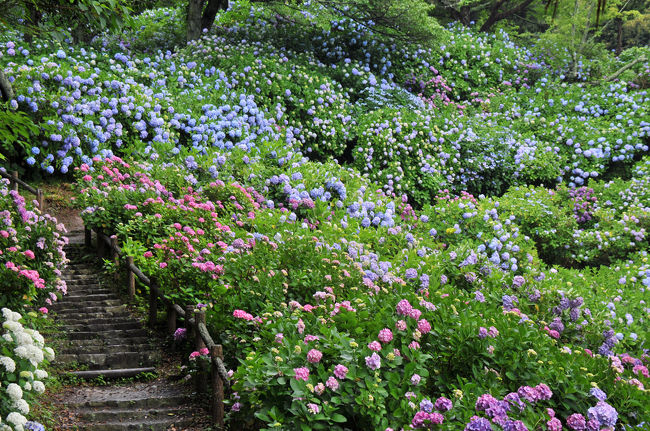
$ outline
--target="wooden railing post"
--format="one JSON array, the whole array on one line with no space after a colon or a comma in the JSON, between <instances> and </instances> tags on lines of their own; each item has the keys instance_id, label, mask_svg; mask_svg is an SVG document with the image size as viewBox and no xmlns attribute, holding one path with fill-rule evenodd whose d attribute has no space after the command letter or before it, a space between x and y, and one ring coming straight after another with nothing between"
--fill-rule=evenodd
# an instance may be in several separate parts
<instances>
[{"instance_id":1,"label":"wooden railing post","mask_svg":"<svg viewBox=\"0 0 650 431\"><path fill-rule=\"evenodd\" d=\"M185 322L186 336L188 340L193 339L195 335L194 326L189 323L189 319L193 317L194 312L194 308L195 307L187 305L189 306L185 306Z\"/></svg>"},{"instance_id":2,"label":"wooden railing post","mask_svg":"<svg viewBox=\"0 0 650 431\"><path fill-rule=\"evenodd\" d=\"M157 299L156 295L154 291L154 286L158 286L155 280L151 278L149 289L149 304L148 327L154 327L157 319Z\"/></svg>"},{"instance_id":3,"label":"wooden railing post","mask_svg":"<svg viewBox=\"0 0 650 431\"><path fill-rule=\"evenodd\" d=\"M131 269L131 266L134 265L134 256L127 256L127 268L128 288L128 292L129 298L132 302L135 298L135 275Z\"/></svg>"},{"instance_id":4,"label":"wooden railing post","mask_svg":"<svg viewBox=\"0 0 650 431\"><path fill-rule=\"evenodd\" d=\"M17 181L15 180L18 180L19 176L17 171L12 171L12 173L11 175L14 180L11 185L12 190L17 191L19 186Z\"/></svg>"},{"instance_id":5,"label":"wooden railing post","mask_svg":"<svg viewBox=\"0 0 650 431\"><path fill-rule=\"evenodd\" d=\"M42 214L45 210L45 204L44 193L42 189L38 188L37 191L37 200L39 208Z\"/></svg>"},{"instance_id":6,"label":"wooden railing post","mask_svg":"<svg viewBox=\"0 0 650 431\"><path fill-rule=\"evenodd\" d=\"M119 255L117 251L118 243L118 239L116 235L114 235L110 238L111 246L111 253L113 264L115 265L114 280L116 284L119 280Z\"/></svg>"},{"instance_id":7,"label":"wooden railing post","mask_svg":"<svg viewBox=\"0 0 650 431\"><path fill-rule=\"evenodd\" d=\"M173 334L174 334L177 328L177 314L175 309L173 306L169 306L167 310L167 329L168 333Z\"/></svg>"},{"instance_id":8,"label":"wooden railing post","mask_svg":"<svg viewBox=\"0 0 650 431\"><path fill-rule=\"evenodd\" d=\"M98 255L102 260L105 256L105 244L103 236L103 231L102 229L98 229L96 230L97 234L97 253Z\"/></svg>"},{"instance_id":9,"label":"wooden railing post","mask_svg":"<svg viewBox=\"0 0 650 431\"><path fill-rule=\"evenodd\" d=\"M206 320L205 311L203 310L196 310L194 313L194 317L196 329L195 334L195 350L199 351L206 348L205 342L204 342L199 329L199 325L205 325ZM208 371L206 361L199 361L199 370L196 381L196 388L199 393L206 393L208 388L207 381L208 383L207 375Z\"/></svg>"},{"instance_id":10,"label":"wooden railing post","mask_svg":"<svg viewBox=\"0 0 650 431\"><path fill-rule=\"evenodd\" d=\"M201 349L206 348L205 344L198 329L200 323L201 324L205 325L206 321L205 311L201 310L197 310L194 312L195 324L197 330L195 334L195 348L197 351Z\"/></svg>"},{"instance_id":11,"label":"wooden railing post","mask_svg":"<svg viewBox=\"0 0 650 431\"><path fill-rule=\"evenodd\" d=\"M216 367L213 362L211 372L211 384L213 393L212 396L212 423L218 426L218 429L223 429L224 425L224 385ZM211 349L210 354L211 358L215 359L218 358L223 360L223 350L221 345L214 345Z\"/></svg>"},{"instance_id":12,"label":"wooden railing post","mask_svg":"<svg viewBox=\"0 0 650 431\"><path fill-rule=\"evenodd\" d=\"M86 247L91 247L92 239L92 231L86 227L84 229L84 242Z\"/></svg>"}]
</instances>

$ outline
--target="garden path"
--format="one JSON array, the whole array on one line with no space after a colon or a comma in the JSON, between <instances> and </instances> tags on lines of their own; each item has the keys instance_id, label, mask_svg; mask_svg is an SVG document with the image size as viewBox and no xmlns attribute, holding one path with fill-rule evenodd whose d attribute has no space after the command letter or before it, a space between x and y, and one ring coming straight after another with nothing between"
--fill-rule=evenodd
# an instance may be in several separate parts
<instances>
[{"instance_id":1,"label":"garden path","mask_svg":"<svg viewBox=\"0 0 650 431\"><path fill-rule=\"evenodd\" d=\"M62 337L55 341L57 354L56 366L66 371L64 381L69 382L51 400L59 430L69 429L103 431L143 429L152 430L206 430L205 420L209 417L195 402L190 384L181 377L178 358L163 351L164 340L159 340L156 335L143 328L141 322L122 301L110 278L102 277L101 264L92 251L83 246L83 233L73 215L68 221L77 228L67 233L70 243L66 248L66 254L70 262L62 271L69 293L51 307L55 320L61 327Z\"/></svg>"}]
</instances>

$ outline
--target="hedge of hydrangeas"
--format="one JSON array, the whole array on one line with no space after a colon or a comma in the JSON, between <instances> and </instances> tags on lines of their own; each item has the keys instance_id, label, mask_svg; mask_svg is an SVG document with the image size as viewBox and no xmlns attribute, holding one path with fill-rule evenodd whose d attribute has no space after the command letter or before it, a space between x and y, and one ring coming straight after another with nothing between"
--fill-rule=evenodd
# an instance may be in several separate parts
<instances>
[{"instance_id":1,"label":"hedge of hydrangeas","mask_svg":"<svg viewBox=\"0 0 650 431\"><path fill-rule=\"evenodd\" d=\"M441 29L440 46L394 48L369 27L339 17L327 26L317 6L300 15L309 25L267 14L265 9L235 7L219 16L220 27L175 52L151 49L152 45L167 49L156 32L146 50L103 36L87 47L36 43L27 54L18 40L6 41L1 60L19 95L9 108L29 112L44 130L39 142L23 160L49 172L75 172L84 223L118 236L124 250L177 301L205 308L212 334L219 334L234 383L229 399L229 426L239 429L342 429L597 430L641 426L648 421L648 335L650 268L648 261L648 160L649 97L636 70L629 71L632 81L592 85L567 82L562 73L538 59L533 51L516 46L505 33L479 35L462 28ZM178 19L168 10L147 13L140 20ZM200 350L189 355L192 362L205 355Z\"/></svg>"}]
</instances>

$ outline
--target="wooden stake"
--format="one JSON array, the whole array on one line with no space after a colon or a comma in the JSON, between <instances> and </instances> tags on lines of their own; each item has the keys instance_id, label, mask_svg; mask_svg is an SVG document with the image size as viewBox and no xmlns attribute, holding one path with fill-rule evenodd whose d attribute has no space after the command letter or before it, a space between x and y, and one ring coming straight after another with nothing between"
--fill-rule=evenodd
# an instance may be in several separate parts
<instances>
[{"instance_id":1,"label":"wooden stake","mask_svg":"<svg viewBox=\"0 0 650 431\"><path fill-rule=\"evenodd\" d=\"M103 231L102 229L98 229L96 230L97 234L96 236L97 238L97 253L99 257L99 258L103 259L105 256L105 244L103 236Z\"/></svg>"},{"instance_id":2,"label":"wooden stake","mask_svg":"<svg viewBox=\"0 0 650 431\"><path fill-rule=\"evenodd\" d=\"M114 280L116 284L119 280L119 255L117 252L118 240L117 236L113 236L110 238L111 242L111 253L113 262L115 266L114 279Z\"/></svg>"},{"instance_id":3,"label":"wooden stake","mask_svg":"<svg viewBox=\"0 0 650 431\"><path fill-rule=\"evenodd\" d=\"M174 334L177 328L177 315L176 310L172 307L168 307L167 314L167 327L168 333L173 334Z\"/></svg>"},{"instance_id":4,"label":"wooden stake","mask_svg":"<svg viewBox=\"0 0 650 431\"><path fill-rule=\"evenodd\" d=\"M133 301L135 298L135 275L131 269L131 266L134 265L134 256L127 256L127 268L128 288L128 292L130 301Z\"/></svg>"},{"instance_id":5,"label":"wooden stake","mask_svg":"<svg viewBox=\"0 0 650 431\"><path fill-rule=\"evenodd\" d=\"M222 430L224 426L224 386L220 376L219 375L216 367L213 363L211 375L211 384L213 393L212 396L212 423L217 426L219 430ZM210 354L212 358L216 358L223 359L223 350L221 345L216 345L211 348Z\"/></svg>"},{"instance_id":6,"label":"wooden stake","mask_svg":"<svg viewBox=\"0 0 650 431\"><path fill-rule=\"evenodd\" d=\"M12 171L12 176L15 181L13 181L11 186L12 190L17 191L18 191L19 186L17 181L15 180L18 180L19 176L17 171Z\"/></svg>"},{"instance_id":7,"label":"wooden stake","mask_svg":"<svg viewBox=\"0 0 650 431\"><path fill-rule=\"evenodd\" d=\"M84 238L84 242L86 247L91 247L92 237L92 231L89 229L85 227L84 229L84 233L85 237Z\"/></svg>"},{"instance_id":8,"label":"wooden stake","mask_svg":"<svg viewBox=\"0 0 650 431\"><path fill-rule=\"evenodd\" d=\"M38 190L37 188L37 199L39 208L41 211L41 213L44 213L45 209L45 203L44 194L43 190L39 188Z\"/></svg>"}]
</instances>

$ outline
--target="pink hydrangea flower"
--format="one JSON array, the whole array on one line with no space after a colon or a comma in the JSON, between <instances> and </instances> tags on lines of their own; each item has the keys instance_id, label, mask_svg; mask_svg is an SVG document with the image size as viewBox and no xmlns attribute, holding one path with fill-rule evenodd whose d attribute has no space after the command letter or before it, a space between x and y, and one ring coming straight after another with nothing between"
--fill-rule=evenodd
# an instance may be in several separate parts
<instances>
[{"instance_id":1,"label":"pink hydrangea flower","mask_svg":"<svg viewBox=\"0 0 650 431\"><path fill-rule=\"evenodd\" d=\"M418 321L418 330L423 334L425 334L431 331L431 325L426 319L422 319Z\"/></svg>"},{"instance_id":2,"label":"pink hydrangea flower","mask_svg":"<svg viewBox=\"0 0 650 431\"><path fill-rule=\"evenodd\" d=\"M305 367L301 367L299 368L294 368L295 378L297 380L301 380L308 381L309 377L309 369Z\"/></svg>"},{"instance_id":3,"label":"pink hydrangea flower","mask_svg":"<svg viewBox=\"0 0 650 431\"><path fill-rule=\"evenodd\" d=\"M408 300L404 299L400 300L396 307L397 314L399 315L403 315L407 316L411 313L412 307Z\"/></svg>"},{"instance_id":4,"label":"pink hydrangea flower","mask_svg":"<svg viewBox=\"0 0 650 431\"><path fill-rule=\"evenodd\" d=\"M377 341L372 341L372 342L368 344L368 348L373 351L377 352L381 350L381 344Z\"/></svg>"},{"instance_id":5,"label":"pink hydrangea flower","mask_svg":"<svg viewBox=\"0 0 650 431\"><path fill-rule=\"evenodd\" d=\"M348 368L341 364L337 364L339 365L336 365L333 372L336 377L341 380L345 379L348 372Z\"/></svg>"},{"instance_id":6,"label":"pink hydrangea flower","mask_svg":"<svg viewBox=\"0 0 650 431\"><path fill-rule=\"evenodd\" d=\"M383 343L389 343L393 338L393 334L391 330L387 328L383 328L385 329L380 330L378 336L379 341Z\"/></svg>"},{"instance_id":7,"label":"pink hydrangea flower","mask_svg":"<svg viewBox=\"0 0 650 431\"><path fill-rule=\"evenodd\" d=\"M399 331L404 331L407 329L407 325L405 321L404 320L400 320L396 322L396 329Z\"/></svg>"},{"instance_id":8,"label":"pink hydrangea flower","mask_svg":"<svg viewBox=\"0 0 650 431\"><path fill-rule=\"evenodd\" d=\"M339 388L339 384L338 380L335 377L331 376L330 376L326 382L326 386L330 389L334 391L335 391Z\"/></svg>"},{"instance_id":9,"label":"pink hydrangea flower","mask_svg":"<svg viewBox=\"0 0 650 431\"><path fill-rule=\"evenodd\" d=\"M365 357L365 361L367 366L373 371L379 369L381 365L381 359L379 355L375 352L371 355Z\"/></svg>"},{"instance_id":10,"label":"pink hydrangea flower","mask_svg":"<svg viewBox=\"0 0 650 431\"><path fill-rule=\"evenodd\" d=\"M323 353L316 349L311 349L307 354L307 361L311 363L316 363L320 362Z\"/></svg>"}]
</instances>

